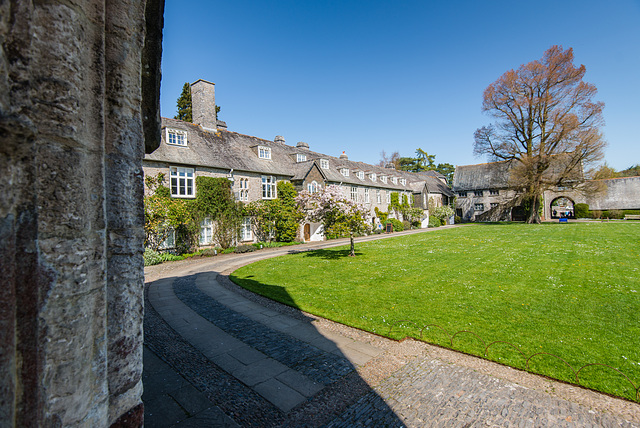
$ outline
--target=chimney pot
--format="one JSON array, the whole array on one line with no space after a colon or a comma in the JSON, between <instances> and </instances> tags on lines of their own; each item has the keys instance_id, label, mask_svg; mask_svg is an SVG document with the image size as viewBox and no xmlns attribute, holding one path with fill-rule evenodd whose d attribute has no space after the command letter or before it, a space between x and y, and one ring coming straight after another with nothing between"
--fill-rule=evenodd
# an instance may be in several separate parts
<instances>
[{"instance_id":1,"label":"chimney pot","mask_svg":"<svg viewBox=\"0 0 640 428\"><path fill-rule=\"evenodd\" d=\"M348 156L346 154L344 150L341 155L340 154L339 159L348 160Z\"/></svg>"}]
</instances>

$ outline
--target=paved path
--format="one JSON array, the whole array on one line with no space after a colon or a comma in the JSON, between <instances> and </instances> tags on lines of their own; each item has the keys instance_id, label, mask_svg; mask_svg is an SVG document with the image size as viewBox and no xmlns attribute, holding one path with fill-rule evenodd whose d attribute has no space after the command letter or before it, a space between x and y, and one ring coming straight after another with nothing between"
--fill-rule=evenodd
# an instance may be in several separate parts
<instances>
[{"instance_id":1,"label":"paved path","mask_svg":"<svg viewBox=\"0 0 640 428\"><path fill-rule=\"evenodd\" d=\"M239 255L231 255L164 265L147 270L149 281L146 290L144 376L145 425L149 427L318 426L342 427L363 426L577 426L621 426L640 427L640 405L547 380L488 362L411 340L395 342L324 320L254 295L231 284L225 274L240 266L261 259L300 250L300 246ZM345 244L341 241L306 245L305 249Z\"/></svg>"}]
</instances>

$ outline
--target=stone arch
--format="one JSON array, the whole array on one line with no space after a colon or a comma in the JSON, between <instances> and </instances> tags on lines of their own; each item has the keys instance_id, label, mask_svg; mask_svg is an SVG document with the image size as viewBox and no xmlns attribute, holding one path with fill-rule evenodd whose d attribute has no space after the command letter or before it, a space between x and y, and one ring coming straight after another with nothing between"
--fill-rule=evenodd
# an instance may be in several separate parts
<instances>
[{"instance_id":1,"label":"stone arch","mask_svg":"<svg viewBox=\"0 0 640 428\"><path fill-rule=\"evenodd\" d=\"M571 197L560 195L552 199L549 205L550 218L553 219L567 218L574 219L575 217L575 201Z\"/></svg>"}]
</instances>

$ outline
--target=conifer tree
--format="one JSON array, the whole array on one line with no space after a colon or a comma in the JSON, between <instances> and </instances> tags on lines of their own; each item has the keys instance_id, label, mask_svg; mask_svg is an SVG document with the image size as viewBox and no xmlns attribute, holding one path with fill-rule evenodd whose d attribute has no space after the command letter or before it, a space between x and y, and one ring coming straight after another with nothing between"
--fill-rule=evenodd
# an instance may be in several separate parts
<instances>
[{"instance_id":1,"label":"conifer tree","mask_svg":"<svg viewBox=\"0 0 640 428\"><path fill-rule=\"evenodd\" d=\"M177 105L178 109L177 114L174 118L180 120L188 122L192 122L192 104L190 86L188 82L183 85L182 93L177 100Z\"/></svg>"}]
</instances>

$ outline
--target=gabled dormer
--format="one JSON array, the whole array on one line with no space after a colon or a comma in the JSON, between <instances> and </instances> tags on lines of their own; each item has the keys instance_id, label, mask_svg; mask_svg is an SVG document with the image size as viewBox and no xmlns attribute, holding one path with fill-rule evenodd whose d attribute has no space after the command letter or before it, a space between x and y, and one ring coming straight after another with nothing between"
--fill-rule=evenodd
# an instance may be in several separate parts
<instances>
[{"instance_id":1,"label":"gabled dormer","mask_svg":"<svg viewBox=\"0 0 640 428\"><path fill-rule=\"evenodd\" d=\"M188 142L187 135L188 137L187 131L173 128L165 127L165 139L166 143L170 145L181 146L186 147Z\"/></svg>"}]
</instances>

